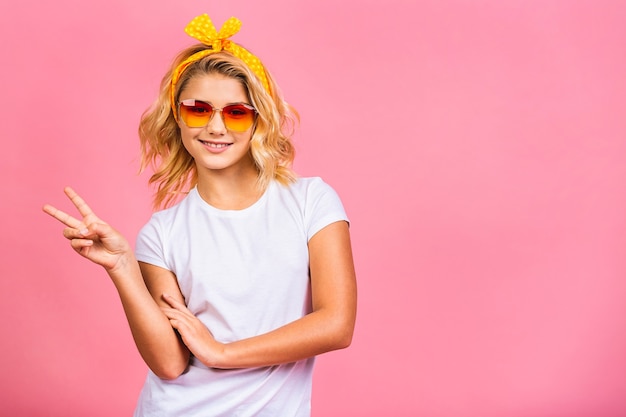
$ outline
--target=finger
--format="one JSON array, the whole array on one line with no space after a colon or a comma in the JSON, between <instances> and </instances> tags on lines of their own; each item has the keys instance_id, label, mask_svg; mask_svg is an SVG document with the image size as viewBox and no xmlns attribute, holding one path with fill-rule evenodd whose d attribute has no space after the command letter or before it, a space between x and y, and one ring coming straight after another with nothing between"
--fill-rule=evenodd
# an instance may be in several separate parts
<instances>
[{"instance_id":1,"label":"finger","mask_svg":"<svg viewBox=\"0 0 626 417\"><path fill-rule=\"evenodd\" d=\"M83 228L83 223L79 220L62 211L57 209L50 205L46 204L43 208L43 211L53 217L67 226L71 228L79 229Z\"/></svg>"},{"instance_id":2,"label":"finger","mask_svg":"<svg viewBox=\"0 0 626 417\"><path fill-rule=\"evenodd\" d=\"M189 323L188 318L182 313L177 310L171 309L162 309L165 315L169 321L172 327L182 332L187 332L191 330L193 326Z\"/></svg>"},{"instance_id":3,"label":"finger","mask_svg":"<svg viewBox=\"0 0 626 417\"><path fill-rule=\"evenodd\" d=\"M75 231L78 233L77 237L88 238L94 238L98 237L100 238L105 237L111 233L111 227L105 223L101 223L95 222Z\"/></svg>"},{"instance_id":4,"label":"finger","mask_svg":"<svg viewBox=\"0 0 626 417\"><path fill-rule=\"evenodd\" d=\"M187 336L188 326L185 326L185 324L178 320L174 319L169 319L170 324L172 328L176 330L183 339L184 340Z\"/></svg>"},{"instance_id":5,"label":"finger","mask_svg":"<svg viewBox=\"0 0 626 417\"><path fill-rule=\"evenodd\" d=\"M81 251L85 248L93 246L93 241L88 239L72 239L71 241L71 245L73 249L74 249L80 253L82 253Z\"/></svg>"},{"instance_id":6,"label":"finger","mask_svg":"<svg viewBox=\"0 0 626 417\"><path fill-rule=\"evenodd\" d=\"M172 319L176 317L181 317L181 312L173 308L161 307L161 309L167 318Z\"/></svg>"},{"instance_id":7,"label":"finger","mask_svg":"<svg viewBox=\"0 0 626 417\"><path fill-rule=\"evenodd\" d=\"M63 236L68 239L88 239L92 240L94 238L98 237L97 234L90 234L89 229L85 227L81 227L80 229L72 228L68 227L63 230Z\"/></svg>"},{"instance_id":8,"label":"finger","mask_svg":"<svg viewBox=\"0 0 626 417\"><path fill-rule=\"evenodd\" d=\"M162 299L170 305L174 309L188 313L191 311L187 309L186 305L170 295L165 293L162 294Z\"/></svg>"},{"instance_id":9,"label":"finger","mask_svg":"<svg viewBox=\"0 0 626 417\"><path fill-rule=\"evenodd\" d=\"M85 217L89 215L96 216L91 209L81 197L70 187L66 187L64 190L65 193L72 202L82 216Z\"/></svg>"},{"instance_id":10,"label":"finger","mask_svg":"<svg viewBox=\"0 0 626 417\"><path fill-rule=\"evenodd\" d=\"M176 309L172 308L169 308L163 307L161 308L166 317L171 320L175 320L179 321L184 322L188 321L191 317L187 314L186 313Z\"/></svg>"}]
</instances>

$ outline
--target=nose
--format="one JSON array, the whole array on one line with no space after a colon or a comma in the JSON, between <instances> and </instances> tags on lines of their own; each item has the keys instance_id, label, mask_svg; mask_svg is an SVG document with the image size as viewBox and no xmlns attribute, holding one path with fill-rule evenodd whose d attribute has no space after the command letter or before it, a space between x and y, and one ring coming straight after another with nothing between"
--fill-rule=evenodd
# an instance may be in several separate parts
<instances>
[{"instance_id":1,"label":"nose","mask_svg":"<svg viewBox=\"0 0 626 417\"><path fill-rule=\"evenodd\" d=\"M227 130L220 110L218 109L214 109L210 119L206 126L206 128L210 134L215 135L225 135Z\"/></svg>"}]
</instances>

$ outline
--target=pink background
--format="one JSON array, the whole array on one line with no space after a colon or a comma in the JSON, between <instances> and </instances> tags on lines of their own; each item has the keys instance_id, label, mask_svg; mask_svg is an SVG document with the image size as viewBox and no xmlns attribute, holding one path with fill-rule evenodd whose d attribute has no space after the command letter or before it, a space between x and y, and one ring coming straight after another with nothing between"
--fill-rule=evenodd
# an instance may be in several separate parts
<instances>
[{"instance_id":1,"label":"pink background","mask_svg":"<svg viewBox=\"0 0 626 417\"><path fill-rule=\"evenodd\" d=\"M61 227L40 211L46 201L69 210L61 189L72 184L99 214L132 239L151 213L147 175L137 176L138 159L137 122L142 111L153 100L161 76L176 51L192 42L182 29L193 16L207 11L219 25L232 14L244 21L238 40L261 56L302 116L296 168L303 175L320 175L338 190L350 215L360 291L358 324L352 348L319 357L314 390L314 416L561 417L626 417L626 3L614 1L323 0L300 2L286 0L177 2L160 0L3 1L0 7L2 94L2 220L0 400L3 416L119 416L131 414L146 369L135 349L114 288L101 270L76 256L61 236Z\"/></svg>"}]
</instances>

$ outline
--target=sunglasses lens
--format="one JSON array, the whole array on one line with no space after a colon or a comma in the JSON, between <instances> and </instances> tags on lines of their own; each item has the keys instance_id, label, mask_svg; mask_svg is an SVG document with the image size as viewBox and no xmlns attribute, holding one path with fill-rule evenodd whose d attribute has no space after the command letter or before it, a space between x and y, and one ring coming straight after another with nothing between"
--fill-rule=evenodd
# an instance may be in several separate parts
<instances>
[{"instance_id":1,"label":"sunglasses lens","mask_svg":"<svg viewBox=\"0 0 626 417\"><path fill-rule=\"evenodd\" d=\"M213 113L213 108L207 103L194 100L186 100L180 103L180 116L184 122L189 127L203 127L207 125Z\"/></svg>"},{"instance_id":2,"label":"sunglasses lens","mask_svg":"<svg viewBox=\"0 0 626 417\"><path fill-rule=\"evenodd\" d=\"M211 119L215 110L210 104L200 101L191 99L182 101L179 106L180 116L186 125L193 128L206 126ZM234 104L224 107L221 111L224 124L228 130L239 132L243 132L249 129L254 123L256 113L253 108L242 104Z\"/></svg>"},{"instance_id":3,"label":"sunglasses lens","mask_svg":"<svg viewBox=\"0 0 626 417\"><path fill-rule=\"evenodd\" d=\"M234 105L230 105L223 108L222 113L225 126L232 131L243 132L249 129L255 121L255 110L246 106L239 104Z\"/></svg>"}]
</instances>

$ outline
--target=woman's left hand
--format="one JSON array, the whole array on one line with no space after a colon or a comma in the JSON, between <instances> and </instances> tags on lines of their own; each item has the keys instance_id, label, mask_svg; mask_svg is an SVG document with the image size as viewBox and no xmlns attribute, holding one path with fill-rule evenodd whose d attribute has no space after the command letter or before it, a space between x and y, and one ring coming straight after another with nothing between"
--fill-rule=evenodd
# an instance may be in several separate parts
<instances>
[{"instance_id":1,"label":"woman's left hand","mask_svg":"<svg viewBox=\"0 0 626 417\"><path fill-rule=\"evenodd\" d=\"M162 307L162 310L169 320L173 328L177 330L181 337L183 342L194 356L203 363L210 367L214 367L216 363L220 363L220 359L224 352L224 345L216 341L209 329L183 304L170 295L163 294L163 300L167 302L171 308Z\"/></svg>"}]
</instances>

